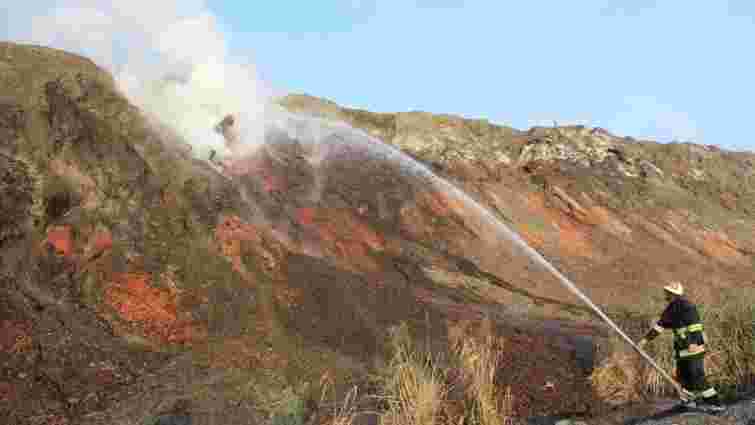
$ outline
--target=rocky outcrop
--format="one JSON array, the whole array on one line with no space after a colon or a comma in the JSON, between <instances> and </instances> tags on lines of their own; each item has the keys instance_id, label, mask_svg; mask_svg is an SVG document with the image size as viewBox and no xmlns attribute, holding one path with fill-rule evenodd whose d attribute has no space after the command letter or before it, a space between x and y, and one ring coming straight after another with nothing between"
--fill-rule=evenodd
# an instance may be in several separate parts
<instances>
[{"instance_id":1,"label":"rocky outcrop","mask_svg":"<svg viewBox=\"0 0 755 425\"><path fill-rule=\"evenodd\" d=\"M512 164L513 149L512 140L517 131L510 128L494 125L485 120L471 120L449 115L438 115L422 112L391 113L379 114L361 110L342 108L334 103L303 95L292 95L281 99L281 105L294 112L301 112L323 118L344 121L387 143L394 145L403 151L427 163L448 166L461 163L471 164L471 168L487 167L493 170L502 165L507 166Z\"/></svg>"},{"instance_id":2,"label":"rocky outcrop","mask_svg":"<svg viewBox=\"0 0 755 425\"><path fill-rule=\"evenodd\" d=\"M670 183L685 190L691 182L707 186L712 190L722 193L729 189L728 181L739 178L745 178L744 185L737 190L752 199L753 154L728 152L711 146L702 146L686 143L661 144L616 136L603 129L574 126L534 127L525 133L511 128L495 125L483 120L472 120L454 116L418 112L396 113L376 113L340 107L332 102L303 95L289 95L279 101L288 109L324 118L344 121L431 164L441 164L452 168L464 163L472 163L475 167L496 169L507 166L531 169L544 163L558 165L567 170L581 169L583 173L599 174L606 178L634 179L650 180L657 186ZM467 177L456 169L458 177Z\"/></svg>"}]
</instances>

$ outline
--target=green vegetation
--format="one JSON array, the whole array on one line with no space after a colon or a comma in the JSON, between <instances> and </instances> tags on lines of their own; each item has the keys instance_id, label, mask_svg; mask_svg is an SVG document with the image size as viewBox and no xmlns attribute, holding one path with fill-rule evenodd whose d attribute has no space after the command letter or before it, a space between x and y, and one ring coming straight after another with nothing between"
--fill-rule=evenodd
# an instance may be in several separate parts
<instances>
[{"instance_id":1,"label":"green vegetation","mask_svg":"<svg viewBox=\"0 0 755 425\"><path fill-rule=\"evenodd\" d=\"M278 401L275 412L272 417L272 425L304 425L306 414L306 407L305 400L295 393L292 388L288 387L282 394L283 397Z\"/></svg>"},{"instance_id":2,"label":"green vegetation","mask_svg":"<svg viewBox=\"0 0 755 425\"><path fill-rule=\"evenodd\" d=\"M343 109L342 112L351 124L358 128L363 128L371 132L376 131L385 141L390 141L395 136L396 124L396 115L387 113L383 114L370 112L356 109Z\"/></svg>"}]
</instances>

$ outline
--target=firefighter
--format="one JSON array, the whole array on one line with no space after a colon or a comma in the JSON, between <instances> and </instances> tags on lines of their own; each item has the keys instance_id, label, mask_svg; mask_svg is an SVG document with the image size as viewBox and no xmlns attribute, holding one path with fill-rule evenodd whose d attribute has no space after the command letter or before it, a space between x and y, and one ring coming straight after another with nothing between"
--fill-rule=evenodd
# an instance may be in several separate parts
<instances>
[{"instance_id":1,"label":"firefighter","mask_svg":"<svg viewBox=\"0 0 755 425\"><path fill-rule=\"evenodd\" d=\"M665 330L672 330L674 338L674 347L677 370L677 378L684 389L693 394L694 399L684 404L687 407L697 407L697 402L701 402L703 408L713 412L723 411L717 392L714 387L707 385L704 368L705 340L702 323L696 306L684 297L684 288L680 282L672 282L663 288L666 298L669 303L663 312L660 319L637 344L642 347L655 338Z\"/></svg>"}]
</instances>

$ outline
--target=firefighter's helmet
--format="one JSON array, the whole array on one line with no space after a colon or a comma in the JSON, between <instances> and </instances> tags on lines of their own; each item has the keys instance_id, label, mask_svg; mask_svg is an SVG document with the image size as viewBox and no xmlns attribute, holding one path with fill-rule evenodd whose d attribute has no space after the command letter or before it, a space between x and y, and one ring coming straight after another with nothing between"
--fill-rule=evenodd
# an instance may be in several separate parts
<instances>
[{"instance_id":1,"label":"firefighter's helmet","mask_svg":"<svg viewBox=\"0 0 755 425\"><path fill-rule=\"evenodd\" d=\"M682 284L677 281L673 281L668 284L668 285L664 286L664 290L672 294L681 296L684 292L684 289Z\"/></svg>"}]
</instances>

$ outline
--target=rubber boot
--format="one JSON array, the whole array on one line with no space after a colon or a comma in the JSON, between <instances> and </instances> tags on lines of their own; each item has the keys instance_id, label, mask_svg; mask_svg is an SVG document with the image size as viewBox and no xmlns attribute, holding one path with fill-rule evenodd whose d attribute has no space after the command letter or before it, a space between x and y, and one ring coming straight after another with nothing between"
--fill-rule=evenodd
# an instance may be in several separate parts
<instances>
[{"instance_id":1,"label":"rubber boot","mask_svg":"<svg viewBox=\"0 0 755 425\"><path fill-rule=\"evenodd\" d=\"M718 395L711 397L703 399L700 407L706 411L712 413L719 413L724 411L725 409L720 402Z\"/></svg>"}]
</instances>

